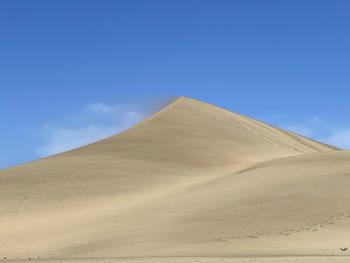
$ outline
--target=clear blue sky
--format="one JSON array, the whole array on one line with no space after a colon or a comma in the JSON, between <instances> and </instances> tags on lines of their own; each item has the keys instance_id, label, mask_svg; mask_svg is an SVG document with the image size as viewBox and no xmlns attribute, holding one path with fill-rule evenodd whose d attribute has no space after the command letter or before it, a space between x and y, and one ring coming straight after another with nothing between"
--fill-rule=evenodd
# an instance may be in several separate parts
<instances>
[{"instance_id":1,"label":"clear blue sky","mask_svg":"<svg viewBox=\"0 0 350 263\"><path fill-rule=\"evenodd\" d=\"M0 111L1 126L0 147L0 168L31 160L50 154L49 147L65 140L76 140L83 133L87 142L112 132L114 124L124 128L145 114L137 103L169 96L184 95L204 100L240 113L244 114L303 133L309 136L350 148L350 14L350 1L328 0L273 0L183 0L122 0L106 0L32 1L2 0L0 4ZM130 121L125 116L134 113L138 115ZM120 114L117 121L111 114Z\"/></svg>"}]
</instances>

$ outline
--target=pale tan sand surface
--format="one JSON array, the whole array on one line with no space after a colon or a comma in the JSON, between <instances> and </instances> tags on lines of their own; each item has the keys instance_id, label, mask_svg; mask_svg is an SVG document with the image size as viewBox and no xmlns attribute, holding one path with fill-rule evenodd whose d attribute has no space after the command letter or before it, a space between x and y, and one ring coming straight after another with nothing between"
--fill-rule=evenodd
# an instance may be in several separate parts
<instances>
[{"instance_id":1,"label":"pale tan sand surface","mask_svg":"<svg viewBox=\"0 0 350 263\"><path fill-rule=\"evenodd\" d=\"M138 125L120 134L90 145L52 157L0 171L0 257L10 259L43 258L97 258L124 257L150 257L147 262L163 262L154 257L219 257L204 260L223 260L231 256L262 256L262 259L232 258L227 260L265 260L269 256L312 256L350 255L349 251L340 251L342 247L350 247L350 152L340 150L196 100L182 97ZM182 262L196 262L197 258L181 258ZM344 260L343 257L331 257L336 260Z\"/></svg>"},{"instance_id":2,"label":"pale tan sand surface","mask_svg":"<svg viewBox=\"0 0 350 263\"><path fill-rule=\"evenodd\" d=\"M49 262L56 263L348 263L350 259L348 256L325 256L321 257L317 256L313 256L303 257L296 256L292 257L183 257L153 258L105 258L83 259L52 259L26 260L15 260L9 262L20 263L34 262L51 263Z\"/></svg>"}]
</instances>

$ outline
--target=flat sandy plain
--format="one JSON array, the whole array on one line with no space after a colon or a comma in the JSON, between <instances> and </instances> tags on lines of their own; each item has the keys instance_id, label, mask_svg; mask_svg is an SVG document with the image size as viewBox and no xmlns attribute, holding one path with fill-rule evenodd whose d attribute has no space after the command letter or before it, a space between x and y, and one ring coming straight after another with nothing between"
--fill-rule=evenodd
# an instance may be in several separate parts
<instances>
[{"instance_id":1,"label":"flat sandy plain","mask_svg":"<svg viewBox=\"0 0 350 263\"><path fill-rule=\"evenodd\" d=\"M330 262L335 263L346 263L350 262L350 257L346 256L321 256L315 256L301 257L293 256L291 257L182 257L170 258L172 257L164 258L106 258L84 259L49 259L31 260L33 261L25 260L18 260L10 261L8 262L25 263L31 262L54 263L82 263L86 262L91 263L281 263L326 263Z\"/></svg>"},{"instance_id":2,"label":"flat sandy plain","mask_svg":"<svg viewBox=\"0 0 350 263\"><path fill-rule=\"evenodd\" d=\"M89 262L350 262L349 250L343 251L339 248L350 248L350 152L338 149L197 100L181 97L131 129L96 143L55 156L0 171L0 258L7 257L6 261L42 258L42 262ZM61 258L77 258L68 261Z\"/></svg>"}]
</instances>

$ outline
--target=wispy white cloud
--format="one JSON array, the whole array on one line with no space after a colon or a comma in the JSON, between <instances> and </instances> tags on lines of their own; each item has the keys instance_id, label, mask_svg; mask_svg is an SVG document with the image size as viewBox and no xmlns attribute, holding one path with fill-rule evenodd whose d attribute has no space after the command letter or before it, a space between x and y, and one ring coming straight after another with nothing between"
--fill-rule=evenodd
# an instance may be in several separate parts
<instances>
[{"instance_id":1,"label":"wispy white cloud","mask_svg":"<svg viewBox=\"0 0 350 263\"><path fill-rule=\"evenodd\" d=\"M287 123L282 123L281 125L284 129L295 132L295 133L309 137L316 137L320 136L320 133L322 133L321 128L323 123L321 118L320 117L315 115L308 118L304 120L299 122Z\"/></svg>"},{"instance_id":2,"label":"wispy white cloud","mask_svg":"<svg viewBox=\"0 0 350 263\"><path fill-rule=\"evenodd\" d=\"M62 121L58 122L50 122L45 124L40 131L40 135L44 138L45 144L37 149L37 153L40 157L44 157L59 153L79 147L105 138L121 132L122 131L134 125L144 118L148 114L140 105L128 104L109 105L99 102L95 103L89 104L69 116Z\"/></svg>"},{"instance_id":3,"label":"wispy white cloud","mask_svg":"<svg viewBox=\"0 0 350 263\"><path fill-rule=\"evenodd\" d=\"M342 149L350 149L350 128L341 128L331 125L327 123L320 117L316 115L305 119L300 121L293 122L289 122L285 121L281 115L274 115L271 117L265 118L269 122L273 122L275 125L285 129L310 138L338 147Z\"/></svg>"},{"instance_id":4,"label":"wispy white cloud","mask_svg":"<svg viewBox=\"0 0 350 263\"><path fill-rule=\"evenodd\" d=\"M350 149L350 127L349 129L345 129L337 131L331 134L326 138L323 141L327 143L338 147L344 149Z\"/></svg>"}]
</instances>

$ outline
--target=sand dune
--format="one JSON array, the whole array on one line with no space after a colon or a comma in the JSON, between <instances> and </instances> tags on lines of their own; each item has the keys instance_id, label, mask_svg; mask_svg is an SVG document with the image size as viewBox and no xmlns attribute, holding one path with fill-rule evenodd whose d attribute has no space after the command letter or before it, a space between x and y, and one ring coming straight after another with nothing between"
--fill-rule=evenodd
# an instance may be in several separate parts
<instances>
[{"instance_id":1,"label":"sand dune","mask_svg":"<svg viewBox=\"0 0 350 263\"><path fill-rule=\"evenodd\" d=\"M278 256L311 256L348 255L349 251L341 252L340 247L350 247L350 153L196 100L181 97L138 125L120 134L72 151L23 165L0 171L0 256L12 259L33 258L167 257Z\"/></svg>"}]
</instances>

